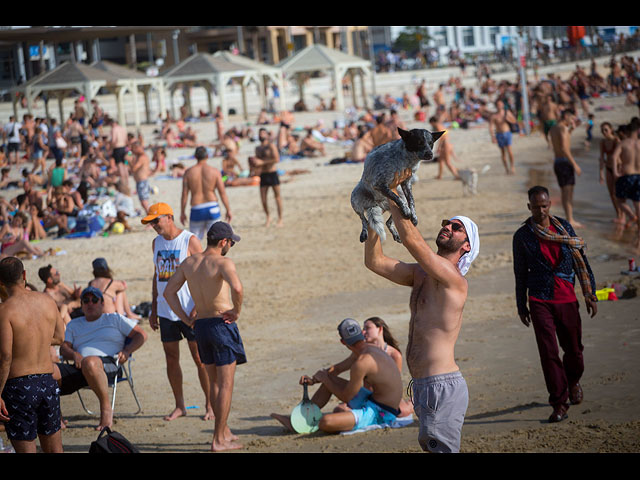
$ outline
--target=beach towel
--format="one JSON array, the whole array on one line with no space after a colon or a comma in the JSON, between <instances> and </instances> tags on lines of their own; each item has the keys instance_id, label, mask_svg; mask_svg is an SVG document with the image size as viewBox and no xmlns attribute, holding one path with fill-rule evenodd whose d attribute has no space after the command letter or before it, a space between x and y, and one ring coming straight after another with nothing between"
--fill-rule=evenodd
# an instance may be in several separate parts
<instances>
[{"instance_id":1,"label":"beach towel","mask_svg":"<svg viewBox=\"0 0 640 480\"><path fill-rule=\"evenodd\" d=\"M364 432L377 429L388 428L401 428L411 424L414 420L413 415L409 415L405 417L400 417L389 423L375 425L371 425L360 429L343 432L341 432L341 435L350 435Z\"/></svg>"}]
</instances>

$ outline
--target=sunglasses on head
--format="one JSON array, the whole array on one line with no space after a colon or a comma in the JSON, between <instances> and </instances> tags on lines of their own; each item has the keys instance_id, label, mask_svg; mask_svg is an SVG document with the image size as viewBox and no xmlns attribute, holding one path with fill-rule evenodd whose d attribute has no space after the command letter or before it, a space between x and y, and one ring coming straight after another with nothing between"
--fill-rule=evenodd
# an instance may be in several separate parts
<instances>
[{"instance_id":1,"label":"sunglasses on head","mask_svg":"<svg viewBox=\"0 0 640 480\"><path fill-rule=\"evenodd\" d=\"M100 299L94 296L87 296L82 299L82 303L86 304L91 303L96 304L100 302Z\"/></svg>"},{"instance_id":2,"label":"sunglasses on head","mask_svg":"<svg viewBox=\"0 0 640 480\"><path fill-rule=\"evenodd\" d=\"M446 220L442 220L441 226L444 227L451 225L452 230L456 232L460 231L464 231L464 225L460 223L450 221L445 219Z\"/></svg>"}]
</instances>

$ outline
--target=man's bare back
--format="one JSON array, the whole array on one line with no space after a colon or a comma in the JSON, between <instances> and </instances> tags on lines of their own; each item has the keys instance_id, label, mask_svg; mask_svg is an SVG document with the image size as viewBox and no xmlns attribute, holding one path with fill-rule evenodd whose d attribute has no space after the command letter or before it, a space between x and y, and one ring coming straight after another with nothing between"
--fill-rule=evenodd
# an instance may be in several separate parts
<instances>
[{"instance_id":1,"label":"man's bare back","mask_svg":"<svg viewBox=\"0 0 640 480\"><path fill-rule=\"evenodd\" d=\"M12 333L12 358L8 378L14 378L32 374L49 374L53 372L53 365L50 354L50 345L60 345L64 339L64 325L56 303L50 296L44 293L25 290L10 297L0 305L0 330Z\"/></svg>"},{"instance_id":2,"label":"man's bare back","mask_svg":"<svg viewBox=\"0 0 640 480\"><path fill-rule=\"evenodd\" d=\"M201 162L185 170L183 178L183 188L191 194L190 206L196 206L205 203L218 201L214 190L219 187L223 182L219 170L203 162Z\"/></svg>"},{"instance_id":3,"label":"man's bare back","mask_svg":"<svg viewBox=\"0 0 640 480\"><path fill-rule=\"evenodd\" d=\"M128 138L127 137L127 133L126 129L122 126L118 124L114 124L112 127L111 136L111 140L112 148L121 148L126 146Z\"/></svg>"},{"instance_id":4,"label":"man's bare back","mask_svg":"<svg viewBox=\"0 0 640 480\"><path fill-rule=\"evenodd\" d=\"M402 380L397 366L394 360L385 352L378 347L373 345L367 345L355 361L353 365L360 364L366 373L364 379L371 388L373 392L372 397L376 402L396 408L399 406L403 391Z\"/></svg>"}]
</instances>

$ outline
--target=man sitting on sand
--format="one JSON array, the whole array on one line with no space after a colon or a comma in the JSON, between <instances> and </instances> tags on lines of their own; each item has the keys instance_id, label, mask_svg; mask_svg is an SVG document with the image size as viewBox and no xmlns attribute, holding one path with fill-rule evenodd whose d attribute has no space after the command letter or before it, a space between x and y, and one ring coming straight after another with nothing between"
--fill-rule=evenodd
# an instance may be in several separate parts
<instances>
[{"instance_id":1,"label":"man sitting on sand","mask_svg":"<svg viewBox=\"0 0 640 480\"><path fill-rule=\"evenodd\" d=\"M98 398L100 406L100 422L96 430L112 426L113 414L109 397L108 381L113 381L119 370L133 352L140 348L147 339L147 334L132 320L117 313L103 313L104 303L102 292L94 287L86 287L81 294L83 316L74 319L67 325L64 341L60 350L62 357L73 361L73 364L56 363L61 395L67 395L73 393L85 386L89 386Z\"/></svg>"},{"instance_id":2,"label":"man sitting on sand","mask_svg":"<svg viewBox=\"0 0 640 480\"><path fill-rule=\"evenodd\" d=\"M402 382L399 370L393 359L379 347L367 343L359 324L353 319L347 318L341 322L338 328L341 341L353 354L353 362L349 367L350 375L348 381L337 376L340 372L334 367L318 371L311 377L304 375L300 380L300 384L313 385L317 383L321 385L310 400L322 409L334 394L343 403L331 413L323 415L319 424L319 429L328 433L336 433L361 429L371 425L392 423L400 414L399 406L402 399ZM277 420L290 430L294 431L289 416L272 413L271 417Z\"/></svg>"}]
</instances>

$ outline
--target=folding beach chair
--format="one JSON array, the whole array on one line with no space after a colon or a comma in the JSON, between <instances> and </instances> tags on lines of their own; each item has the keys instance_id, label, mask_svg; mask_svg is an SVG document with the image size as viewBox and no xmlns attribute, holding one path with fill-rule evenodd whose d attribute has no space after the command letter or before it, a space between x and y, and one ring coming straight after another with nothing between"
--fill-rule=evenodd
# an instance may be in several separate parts
<instances>
[{"instance_id":1,"label":"folding beach chair","mask_svg":"<svg viewBox=\"0 0 640 480\"><path fill-rule=\"evenodd\" d=\"M116 359L116 366L119 366L118 372L114 380L109 382L109 387L112 388L112 400L111 404L112 410L115 415L115 404L117 388L118 383L125 381L128 383L138 408L138 410L133 414L138 414L142 411L142 407L135 391L135 385L134 387L132 368L133 356L130 356L125 365L119 365ZM89 415L96 415L96 413L90 410L87 407L80 392L85 389L91 389L87 386L77 390L78 397L83 408Z\"/></svg>"}]
</instances>

